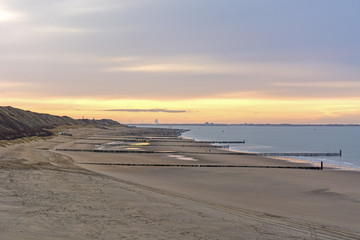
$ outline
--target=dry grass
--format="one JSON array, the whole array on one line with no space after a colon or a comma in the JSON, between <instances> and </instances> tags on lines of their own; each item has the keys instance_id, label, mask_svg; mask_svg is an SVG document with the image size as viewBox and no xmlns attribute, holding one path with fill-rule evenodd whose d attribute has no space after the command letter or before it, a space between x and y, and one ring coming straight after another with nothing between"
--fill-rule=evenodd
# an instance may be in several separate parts
<instances>
[{"instance_id":1,"label":"dry grass","mask_svg":"<svg viewBox=\"0 0 360 240\"><path fill-rule=\"evenodd\" d=\"M26 143L34 141L45 140L51 138L52 138L52 136L44 137L33 136L31 137L27 137L11 140L0 140L0 147L4 147L9 146L16 144L22 143Z\"/></svg>"}]
</instances>

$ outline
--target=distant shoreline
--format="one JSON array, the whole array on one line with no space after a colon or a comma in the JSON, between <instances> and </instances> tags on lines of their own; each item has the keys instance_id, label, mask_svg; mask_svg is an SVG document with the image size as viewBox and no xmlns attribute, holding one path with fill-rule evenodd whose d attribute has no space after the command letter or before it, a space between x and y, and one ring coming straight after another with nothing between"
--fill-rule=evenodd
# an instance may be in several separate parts
<instances>
[{"instance_id":1,"label":"distant shoreline","mask_svg":"<svg viewBox=\"0 0 360 240\"><path fill-rule=\"evenodd\" d=\"M217 124L211 125L197 124L191 125L193 124L175 124L171 125L161 124L156 125L152 124L142 125L137 125L146 127L153 128L159 127L166 128L170 126L174 129L181 128L185 129L188 128L192 128L202 127L202 129L206 130L208 126L210 127L214 126L218 129L225 129L228 127L243 127L245 128L249 126L250 129L252 127L257 128L255 127L271 128L272 127L280 129L282 127L290 129L293 127L297 127L301 131L302 127L304 127L304 132L306 127L312 129L326 127L330 128L335 127L333 128L340 127L355 127L348 125L312 125L275 125L265 124L267 125L262 124L252 125L251 126L242 124ZM345 164L341 161L334 161L331 157L323 160L326 166L335 169L342 170L355 171L360 172L360 166L355 165L351 166ZM273 156L266 156L269 158L280 159L292 162L304 162L314 165L312 166L317 166L320 164L320 160L315 159L310 157L292 156L279 156L281 157ZM261 151L255 151L251 150L247 151L236 149L231 149L230 147L229 151L252 153L261 153ZM299 152L303 152L300 149ZM333 152L332 150L327 152ZM359 127L360 125L354 126ZM199 139L194 138L198 141Z\"/></svg>"},{"instance_id":2,"label":"distant shoreline","mask_svg":"<svg viewBox=\"0 0 360 240\"><path fill-rule=\"evenodd\" d=\"M154 126L152 127L161 126L259 126L280 127L360 127L360 124L246 124L248 123L242 124L194 124L190 123L176 124L170 124L166 123L162 124L151 124L148 123L144 124L127 124L130 126Z\"/></svg>"}]
</instances>

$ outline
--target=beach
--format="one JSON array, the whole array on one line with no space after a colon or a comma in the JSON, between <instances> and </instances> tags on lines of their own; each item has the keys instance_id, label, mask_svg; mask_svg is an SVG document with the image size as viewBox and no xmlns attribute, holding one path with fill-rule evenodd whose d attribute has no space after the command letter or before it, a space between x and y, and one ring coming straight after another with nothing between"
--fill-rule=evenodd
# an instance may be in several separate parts
<instances>
[{"instance_id":1,"label":"beach","mask_svg":"<svg viewBox=\"0 0 360 240\"><path fill-rule=\"evenodd\" d=\"M235 155L226 150L207 144L177 138L176 131L118 127L110 129L86 128L71 130L74 136L58 136L51 139L13 145L0 149L0 239L360 239L360 172L326 168L322 170L308 170L313 165L252 155Z\"/></svg>"}]
</instances>

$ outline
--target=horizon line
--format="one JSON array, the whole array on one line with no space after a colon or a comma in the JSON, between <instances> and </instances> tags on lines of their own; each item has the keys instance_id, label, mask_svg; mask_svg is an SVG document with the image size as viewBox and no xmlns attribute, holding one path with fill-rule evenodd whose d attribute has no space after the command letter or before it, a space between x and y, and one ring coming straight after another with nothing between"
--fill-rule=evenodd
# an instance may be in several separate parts
<instances>
[{"instance_id":1,"label":"horizon line","mask_svg":"<svg viewBox=\"0 0 360 240\"><path fill-rule=\"evenodd\" d=\"M314 123L304 124L298 123L300 124L286 123L157 123L159 124L151 123L130 123L124 125L155 125L153 126L160 125L202 125L206 126L227 125L234 125L251 126L260 125L265 126L265 125L269 126L273 125L274 126L360 126L360 123L347 123L349 124L341 123L332 123L324 124Z\"/></svg>"}]
</instances>

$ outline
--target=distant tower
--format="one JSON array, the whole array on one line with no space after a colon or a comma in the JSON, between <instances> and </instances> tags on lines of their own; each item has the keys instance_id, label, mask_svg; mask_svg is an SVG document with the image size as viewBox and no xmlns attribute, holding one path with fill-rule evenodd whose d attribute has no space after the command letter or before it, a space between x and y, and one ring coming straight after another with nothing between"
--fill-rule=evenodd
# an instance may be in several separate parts
<instances>
[{"instance_id":1,"label":"distant tower","mask_svg":"<svg viewBox=\"0 0 360 240\"><path fill-rule=\"evenodd\" d=\"M154 123L156 124L160 124L159 123L158 119L155 119Z\"/></svg>"}]
</instances>

